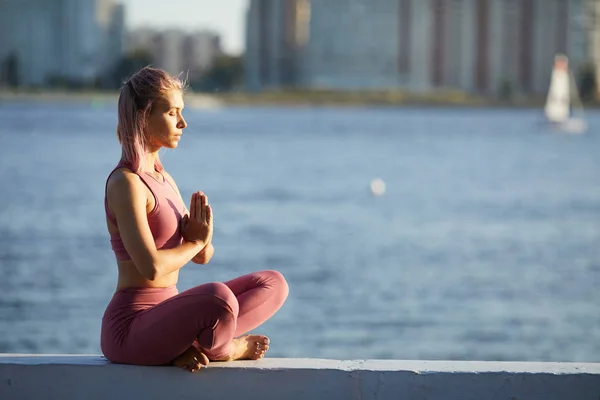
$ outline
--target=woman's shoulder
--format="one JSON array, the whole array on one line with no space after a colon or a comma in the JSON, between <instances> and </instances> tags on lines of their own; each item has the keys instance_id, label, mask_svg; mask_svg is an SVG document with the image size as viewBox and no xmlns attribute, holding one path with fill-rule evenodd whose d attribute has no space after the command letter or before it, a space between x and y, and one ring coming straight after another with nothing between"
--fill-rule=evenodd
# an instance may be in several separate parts
<instances>
[{"instance_id":1,"label":"woman's shoulder","mask_svg":"<svg viewBox=\"0 0 600 400\"><path fill-rule=\"evenodd\" d=\"M126 192L140 188L142 184L140 177L130 169L126 167L119 167L112 171L110 175L107 180L107 191L113 191L117 193L121 193Z\"/></svg>"}]
</instances>

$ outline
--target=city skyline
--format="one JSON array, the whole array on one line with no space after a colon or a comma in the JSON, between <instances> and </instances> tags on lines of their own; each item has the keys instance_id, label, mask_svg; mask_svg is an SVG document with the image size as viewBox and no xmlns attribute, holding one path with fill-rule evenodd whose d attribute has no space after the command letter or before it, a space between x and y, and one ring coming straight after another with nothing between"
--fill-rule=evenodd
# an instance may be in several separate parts
<instances>
[{"instance_id":1,"label":"city skyline","mask_svg":"<svg viewBox=\"0 0 600 400\"><path fill-rule=\"evenodd\" d=\"M141 27L161 29L176 28L187 30L211 30L220 35L223 49L228 54L239 54L244 51L245 43L245 14L248 4L248 0L222 0L218 2L207 0L198 0L192 3L186 0L170 0L165 9L165 2L160 0L120 0L126 6L126 23L127 29L136 29Z\"/></svg>"},{"instance_id":2,"label":"city skyline","mask_svg":"<svg viewBox=\"0 0 600 400\"><path fill-rule=\"evenodd\" d=\"M254 90L295 86L306 88L353 89L403 88L413 92L423 92L450 88L483 95L506 96L546 93L555 54L566 53L575 73L596 59L593 42L595 25L584 26L584 15L589 14L589 5L600 4L600 0L589 3L583 0L530 0L526 1L482 0L442 0L432 1L402 0L378 0L376 9L367 7L369 0L330 0L323 2L304 0L291 0L283 2L270 2L251 0L248 15L248 32L245 69L247 86Z\"/></svg>"}]
</instances>

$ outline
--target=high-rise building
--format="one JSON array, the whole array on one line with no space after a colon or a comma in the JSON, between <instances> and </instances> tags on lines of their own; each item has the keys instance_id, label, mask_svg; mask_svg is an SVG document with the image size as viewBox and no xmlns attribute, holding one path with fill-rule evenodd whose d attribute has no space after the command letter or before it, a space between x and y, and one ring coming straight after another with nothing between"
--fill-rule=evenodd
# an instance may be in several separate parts
<instances>
[{"instance_id":1,"label":"high-rise building","mask_svg":"<svg viewBox=\"0 0 600 400\"><path fill-rule=\"evenodd\" d=\"M185 37L183 47L183 66L189 73L189 79L197 79L201 74L212 66L215 60L222 52L220 45L220 37L214 33L209 31L197 31L190 33Z\"/></svg>"},{"instance_id":2,"label":"high-rise building","mask_svg":"<svg viewBox=\"0 0 600 400\"><path fill-rule=\"evenodd\" d=\"M185 35L183 31L176 29L168 29L156 33L154 41L154 47L152 52L154 57L154 63L156 67L163 69L172 75L177 75L183 71L183 46Z\"/></svg>"},{"instance_id":3,"label":"high-rise building","mask_svg":"<svg viewBox=\"0 0 600 400\"><path fill-rule=\"evenodd\" d=\"M103 78L121 57L124 25L124 7L112 0L2 0L0 4L0 65L3 71L2 76L6 76L8 64L13 64L19 84L26 86L41 86L58 82L77 84L92 84Z\"/></svg>"},{"instance_id":4,"label":"high-rise building","mask_svg":"<svg viewBox=\"0 0 600 400\"><path fill-rule=\"evenodd\" d=\"M161 31L143 28L130 31L127 36L127 52L146 51L151 55L153 65L164 70L173 75L184 73L187 79L196 79L203 72L212 66L215 58L222 53L219 34L209 31L196 31L188 32L177 29L170 29Z\"/></svg>"},{"instance_id":5,"label":"high-rise building","mask_svg":"<svg viewBox=\"0 0 600 400\"><path fill-rule=\"evenodd\" d=\"M147 53L151 54L155 46L154 42L155 42L157 31L151 28L138 28L138 29L127 31L126 37L125 52L129 54L139 51L147 52Z\"/></svg>"},{"instance_id":6,"label":"high-rise building","mask_svg":"<svg viewBox=\"0 0 600 400\"><path fill-rule=\"evenodd\" d=\"M335 0L320 1L300 0L251 0L247 13L246 68L247 86L254 89L288 86L347 89L384 88L402 88L414 91L426 91L438 88L450 88L485 94L497 94L508 89L516 93L541 94L547 90L555 53L567 53L575 70L593 59L598 66L600 37L595 19L589 17L591 7L597 7L598 0Z\"/></svg>"}]
</instances>

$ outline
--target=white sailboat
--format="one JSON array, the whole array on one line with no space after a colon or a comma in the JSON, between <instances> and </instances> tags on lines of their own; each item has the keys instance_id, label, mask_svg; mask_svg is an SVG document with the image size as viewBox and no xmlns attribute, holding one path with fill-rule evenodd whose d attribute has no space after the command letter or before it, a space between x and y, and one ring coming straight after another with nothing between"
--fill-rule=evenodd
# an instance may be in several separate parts
<instances>
[{"instance_id":1,"label":"white sailboat","mask_svg":"<svg viewBox=\"0 0 600 400\"><path fill-rule=\"evenodd\" d=\"M544 110L547 120L551 123L553 127L565 133L570 133L574 134L587 132L587 123L584 118L582 105L573 75L569 70L568 59L564 54L558 54L555 58L548 95L547 96Z\"/></svg>"}]
</instances>

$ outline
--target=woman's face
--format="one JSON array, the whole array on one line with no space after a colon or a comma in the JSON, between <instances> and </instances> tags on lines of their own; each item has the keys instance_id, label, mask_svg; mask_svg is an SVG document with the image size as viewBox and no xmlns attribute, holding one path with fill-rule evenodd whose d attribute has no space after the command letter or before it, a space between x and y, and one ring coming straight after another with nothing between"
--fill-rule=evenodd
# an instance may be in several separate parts
<instances>
[{"instance_id":1,"label":"woman's face","mask_svg":"<svg viewBox=\"0 0 600 400\"><path fill-rule=\"evenodd\" d=\"M183 117L182 113L184 106L182 92L178 90L171 90L163 97L156 100L154 104L148 119L147 132L147 138L152 151L158 150L162 147L172 148L176 148L181 137L183 129L187 127L187 123Z\"/></svg>"}]
</instances>

